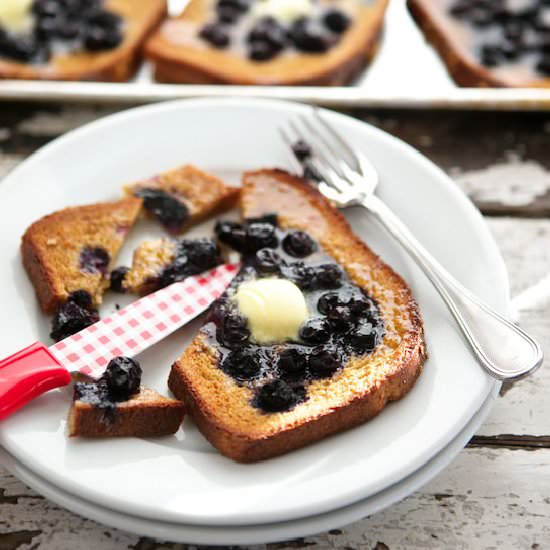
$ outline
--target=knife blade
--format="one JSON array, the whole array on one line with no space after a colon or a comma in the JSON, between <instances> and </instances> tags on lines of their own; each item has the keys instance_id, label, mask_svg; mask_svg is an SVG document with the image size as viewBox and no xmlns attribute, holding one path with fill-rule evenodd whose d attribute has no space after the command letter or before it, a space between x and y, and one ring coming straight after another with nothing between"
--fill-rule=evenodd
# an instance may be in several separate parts
<instances>
[{"instance_id":1,"label":"knife blade","mask_svg":"<svg viewBox=\"0 0 550 550\"><path fill-rule=\"evenodd\" d=\"M0 361L0 420L7 417L32 399L52 389L66 385L71 381L71 373L78 372L97 379L101 376L111 359L118 356L135 356L163 339L202 313L222 294L238 271L240 264L225 264L203 274L187 278L137 300L113 314L49 347L38 341Z\"/></svg>"}]
</instances>

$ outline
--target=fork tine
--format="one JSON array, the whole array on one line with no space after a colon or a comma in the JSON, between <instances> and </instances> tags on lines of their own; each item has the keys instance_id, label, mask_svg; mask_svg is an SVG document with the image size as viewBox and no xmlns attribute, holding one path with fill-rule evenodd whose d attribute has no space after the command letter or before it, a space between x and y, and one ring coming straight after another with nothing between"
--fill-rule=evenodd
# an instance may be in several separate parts
<instances>
[{"instance_id":1,"label":"fork tine","mask_svg":"<svg viewBox=\"0 0 550 550\"><path fill-rule=\"evenodd\" d=\"M283 127L279 127L279 133L287 147L285 149L288 159L293 171L297 174L301 174L303 172L303 168L293 152L293 142L289 135Z\"/></svg>"}]
</instances>

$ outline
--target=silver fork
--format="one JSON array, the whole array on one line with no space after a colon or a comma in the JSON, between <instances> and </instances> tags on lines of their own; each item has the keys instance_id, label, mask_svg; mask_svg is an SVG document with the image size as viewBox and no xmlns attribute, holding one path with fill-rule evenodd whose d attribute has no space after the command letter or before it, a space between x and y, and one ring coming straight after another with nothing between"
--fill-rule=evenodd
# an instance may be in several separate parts
<instances>
[{"instance_id":1,"label":"silver fork","mask_svg":"<svg viewBox=\"0 0 550 550\"><path fill-rule=\"evenodd\" d=\"M280 134L289 150L293 166L298 172L302 167L291 150L293 145L298 138L311 146L312 154L307 161L321 179L317 184L319 191L340 208L352 206L362 206L374 215L376 220L401 244L433 284L446 304L480 363L491 375L500 380L520 378L533 372L542 364L543 356L541 347L530 335L495 311L457 281L417 240L406 226L374 192L379 182L377 171L365 155L356 148L352 148L340 134L316 108L311 117L301 115L289 123L288 128L280 128Z\"/></svg>"}]
</instances>

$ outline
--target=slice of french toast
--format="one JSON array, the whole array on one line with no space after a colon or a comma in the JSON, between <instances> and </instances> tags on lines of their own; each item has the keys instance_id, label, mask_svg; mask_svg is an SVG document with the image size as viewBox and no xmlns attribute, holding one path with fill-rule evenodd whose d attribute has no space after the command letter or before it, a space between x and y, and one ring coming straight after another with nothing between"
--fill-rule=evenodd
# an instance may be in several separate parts
<instances>
[{"instance_id":1,"label":"slice of french toast","mask_svg":"<svg viewBox=\"0 0 550 550\"><path fill-rule=\"evenodd\" d=\"M205 324L184 353L173 365L168 384L175 396L183 400L187 410L205 437L223 454L239 462L252 462L282 454L362 423L376 415L390 402L401 398L411 389L421 371L426 355L422 321L417 304L407 284L354 234L344 217L304 180L278 170L263 170L244 174L241 202L245 225L223 222L217 226L218 238L243 252L244 268L225 295L213 307ZM275 333L298 319L305 306L308 312L296 335L285 340L280 335L270 342L263 334ZM272 291L250 286L251 280L272 286L274 278L279 291L270 297Z\"/></svg>"},{"instance_id":2,"label":"slice of french toast","mask_svg":"<svg viewBox=\"0 0 550 550\"><path fill-rule=\"evenodd\" d=\"M156 79L163 82L184 83L254 85L344 85L353 80L375 55L387 5L387 0L323 0L316 2L305 0L292 3L284 0L280 9L273 0L249 3L236 1L233 10L228 9L227 2L216 0L192 0L179 17L165 21L146 43L146 55L154 65Z\"/></svg>"},{"instance_id":3,"label":"slice of french toast","mask_svg":"<svg viewBox=\"0 0 550 550\"><path fill-rule=\"evenodd\" d=\"M544 3L533 0L518 2L486 2L482 0L408 0L408 8L429 42L433 45L444 62L450 74L458 85L470 87L550 87L550 55L548 51L548 35L550 31L550 22L548 8Z\"/></svg>"},{"instance_id":4,"label":"slice of french toast","mask_svg":"<svg viewBox=\"0 0 550 550\"><path fill-rule=\"evenodd\" d=\"M160 222L167 231L173 234L180 234L194 224L199 223L213 214L231 208L237 201L239 194L239 188L226 185L222 180L191 165L184 165L145 180L125 186L124 191L126 195L141 197L144 202L144 209L150 216Z\"/></svg>"},{"instance_id":5,"label":"slice of french toast","mask_svg":"<svg viewBox=\"0 0 550 550\"><path fill-rule=\"evenodd\" d=\"M0 78L9 79L42 80L110 81L117 82L127 81L134 73L140 61L144 41L166 16L166 0L104 0L63 2L56 0L47 2L34 0L28 18L43 18L21 36L9 36L10 28L0 29L0 42L5 43L0 48ZM112 31L115 23L121 34Z\"/></svg>"},{"instance_id":6,"label":"slice of french toast","mask_svg":"<svg viewBox=\"0 0 550 550\"><path fill-rule=\"evenodd\" d=\"M42 218L28 228L22 238L21 248L23 264L35 289L42 310L48 314L54 313L59 307L66 303L75 292L85 292L91 297L92 305L96 306L101 303L103 293L109 285L109 272L125 239L137 218L142 206L142 200L134 196L115 202L73 207L62 210Z\"/></svg>"}]
</instances>

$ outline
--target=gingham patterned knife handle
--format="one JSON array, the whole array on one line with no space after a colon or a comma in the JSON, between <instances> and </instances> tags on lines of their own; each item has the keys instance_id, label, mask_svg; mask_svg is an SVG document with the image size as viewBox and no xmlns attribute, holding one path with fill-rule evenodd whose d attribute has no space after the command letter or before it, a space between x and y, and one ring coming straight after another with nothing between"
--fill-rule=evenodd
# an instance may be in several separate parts
<instances>
[{"instance_id":1,"label":"gingham patterned knife handle","mask_svg":"<svg viewBox=\"0 0 550 550\"><path fill-rule=\"evenodd\" d=\"M163 339L207 309L210 304L222 294L239 269L239 264L225 264L201 275L191 277L148 295L132 303L123 309L72 336L61 341L49 348L53 355L70 371L79 371L89 376L98 377L103 373L110 359L117 356L134 356Z\"/></svg>"}]
</instances>

